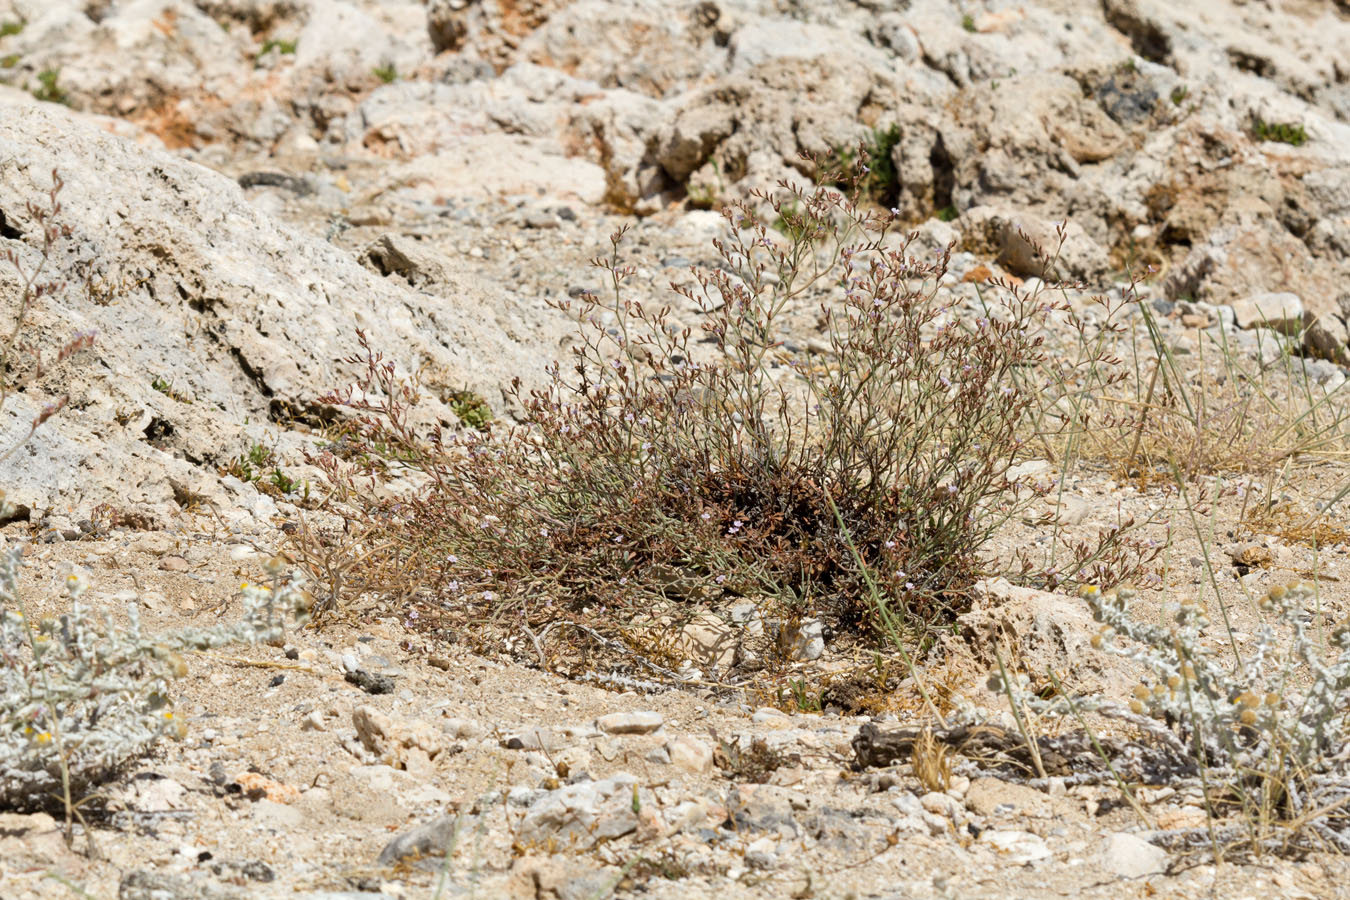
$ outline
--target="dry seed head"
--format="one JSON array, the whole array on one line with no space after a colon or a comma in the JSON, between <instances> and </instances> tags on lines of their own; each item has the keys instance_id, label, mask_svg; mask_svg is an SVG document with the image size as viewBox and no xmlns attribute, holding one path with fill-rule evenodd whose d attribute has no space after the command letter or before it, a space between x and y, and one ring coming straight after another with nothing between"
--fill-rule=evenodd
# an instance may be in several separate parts
<instances>
[{"instance_id":1,"label":"dry seed head","mask_svg":"<svg viewBox=\"0 0 1350 900\"><path fill-rule=\"evenodd\" d=\"M1136 714L1143 714L1146 712L1146 708L1142 702L1138 699L1131 699L1129 705L1131 711Z\"/></svg>"},{"instance_id":2,"label":"dry seed head","mask_svg":"<svg viewBox=\"0 0 1350 900\"><path fill-rule=\"evenodd\" d=\"M1240 716L1241 723L1248 726L1255 725L1258 719L1258 716L1255 710L1249 708L1243 710Z\"/></svg>"},{"instance_id":3,"label":"dry seed head","mask_svg":"<svg viewBox=\"0 0 1350 900\"><path fill-rule=\"evenodd\" d=\"M1148 686L1143 684L1138 684L1133 690L1133 696L1140 700L1147 700L1150 696L1151 692Z\"/></svg>"}]
</instances>

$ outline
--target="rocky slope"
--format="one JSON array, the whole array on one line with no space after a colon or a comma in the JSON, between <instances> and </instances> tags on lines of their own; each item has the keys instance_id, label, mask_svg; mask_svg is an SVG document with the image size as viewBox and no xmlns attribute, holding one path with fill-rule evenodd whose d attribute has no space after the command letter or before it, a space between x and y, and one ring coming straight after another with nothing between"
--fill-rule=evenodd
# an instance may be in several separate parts
<instances>
[{"instance_id":1,"label":"rocky slope","mask_svg":"<svg viewBox=\"0 0 1350 900\"><path fill-rule=\"evenodd\" d=\"M325 438L319 398L360 376L358 331L425 391L427 415L454 426L462 391L511 416L502 389L516 376L533 385L569 344L569 321L546 302L601 286L589 262L628 223L637 297L671 299L666 284L693 263L712 263L721 202L817 175L814 162L865 141L877 151L878 200L902 214L929 253L955 243L953 274L1041 275L1022 234L1049 244L1067 220L1055 273L1118 297L1128 272L1152 271L1142 289L1181 354L1215 329L1262 362L1257 333L1296 347L1322 389L1338 389L1350 356L1350 12L1342 2L1074 0L956 5L938 0L641 0L0 0L0 236L17 266L0 265L0 310L12 314L24 275L41 264L41 237L32 210L60 173L63 237L45 271L65 285L34 306L27 338L46 348L91 331L95 342L0 407L0 448L11 445L55 396L70 403L0 468L10 509L4 538L45 540L32 574L43 591L68 564L107 580L104 601L136 587L152 624L173 624L228 601L233 576L258 577L249 542L267 546L324 492L304 453ZM202 660L185 686L194 733L116 789L123 812L99 828L105 860L70 853L44 817L0 815L0 897L59 896L54 869L101 896L433 896L440 861L399 861L392 836L432 822L436 843L457 834L448 893L576 898L606 895L866 897L1238 892L1317 897L1343 892L1344 863L1330 857L1251 868L1169 865L1109 787L1026 786L968 771L945 793L924 791L908 774L851 772L851 742L866 719L845 715L780 717L759 699L710 688L645 696L610 693L522 667L528 648L491 660L425 643L394 610L372 610L366 627L297 634L289 662L278 648ZM965 624L972 634L1018 633L1031 653L1097 687L1124 689L1126 673L1085 663L1087 629L1045 597L995 601ZM1083 528L1156 501L1103 478L1072 485ZM1159 788L1147 798L1158 828L1196 826L1200 797ZM1000 701L973 688L989 657L955 650L961 688L990 708ZM368 697L342 677L358 666L396 676L396 693ZM1279 564L1296 571L1337 563L1271 539ZM696 327L696 310L676 306L677 320ZM800 344L817 337L803 312Z\"/></svg>"}]
</instances>

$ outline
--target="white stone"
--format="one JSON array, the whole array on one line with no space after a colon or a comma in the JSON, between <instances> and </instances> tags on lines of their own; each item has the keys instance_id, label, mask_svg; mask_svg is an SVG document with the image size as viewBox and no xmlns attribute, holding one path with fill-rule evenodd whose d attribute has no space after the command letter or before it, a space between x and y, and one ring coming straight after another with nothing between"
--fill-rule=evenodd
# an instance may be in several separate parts
<instances>
[{"instance_id":1,"label":"white stone","mask_svg":"<svg viewBox=\"0 0 1350 900\"><path fill-rule=\"evenodd\" d=\"M713 760L713 749L707 742L688 736L681 736L667 743L666 747L670 762L677 767L693 774L698 774L709 770Z\"/></svg>"},{"instance_id":2,"label":"white stone","mask_svg":"<svg viewBox=\"0 0 1350 900\"><path fill-rule=\"evenodd\" d=\"M639 711L637 712L623 712L607 714L596 719L595 726L602 731L609 734L649 734L661 728L664 722L663 717L658 713L650 711Z\"/></svg>"},{"instance_id":3,"label":"white stone","mask_svg":"<svg viewBox=\"0 0 1350 900\"><path fill-rule=\"evenodd\" d=\"M1234 302L1232 307L1237 325L1244 329L1264 327L1291 334L1297 333L1302 326L1304 310L1303 303L1298 295L1286 292L1254 295Z\"/></svg>"},{"instance_id":4,"label":"white stone","mask_svg":"<svg viewBox=\"0 0 1350 900\"><path fill-rule=\"evenodd\" d=\"M1102 868L1124 878L1139 878L1165 871L1168 859L1168 855L1166 851L1135 835L1123 833L1110 834L1105 840L1099 858Z\"/></svg>"}]
</instances>

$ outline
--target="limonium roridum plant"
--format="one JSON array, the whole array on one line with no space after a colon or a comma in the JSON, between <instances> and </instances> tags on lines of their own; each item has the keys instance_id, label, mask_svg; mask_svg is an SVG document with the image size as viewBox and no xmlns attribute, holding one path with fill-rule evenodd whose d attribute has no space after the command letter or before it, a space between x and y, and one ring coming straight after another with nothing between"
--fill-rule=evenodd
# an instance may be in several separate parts
<instances>
[{"instance_id":1,"label":"limonium roridum plant","mask_svg":"<svg viewBox=\"0 0 1350 900\"><path fill-rule=\"evenodd\" d=\"M717 267L695 269L671 290L698 316L698 328L676 325L669 309L631 298L635 267L624 261L621 230L612 237L610 253L595 261L607 280L606 290L555 304L577 322L572 356L552 365L542 388L514 390L523 425L455 433L415 425L416 388L371 351L362 389L327 398L359 413L345 439L322 461L346 502L347 533L365 533L364 552L387 572L425 572L424 582L454 614L522 617L527 627L578 615L612 635L640 621L671 623L705 602L746 598L785 617L817 616L842 629L866 633L885 619L918 630L962 611L968 587L989 563L985 551L989 536L1031 493L1011 489L1006 473L1030 440L1042 385L1035 384L1047 318L1068 305L1008 283L985 303L953 294L948 253L921 252L913 236L896 233L898 217L824 185L810 190L787 185L728 206ZM818 319L827 348L810 357L790 347L788 319L806 314ZM410 470L417 487L388 494L389 474ZM877 573L878 594L866 588L869 573ZM874 596L897 615L878 614Z\"/></svg>"},{"instance_id":2,"label":"limonium roridum plant","mask_svg":"<svg viewBox=\"0 0 1350 900\"><path fill-rule=\"evenodd\" d=\"M288 615L303 617L308 604L297 580L275 581L272 586L245 584L241 590L244 612L239 621L210 628L192 628L152 635L143 631L134 606L127 611L127 625L115 625L108 617L96 615L87 597L88 579L76 573L67 577L65 612L36 620L20 589L21 547L0 552L0 809L29 809L65 806L66 810L92 786L104 781L147 753L162 737L182 738L187 732L187 722L173 704L172 680L187 674L187 652L237 643L275 642L281 638Z\"/></svg>"},{"instance_id":3,"label":"limonium roridum plant","mask_svg":"<svg viewBox=\"0 0 1350 900\"><path fill-rule=\"evenodd\" d=\"M1103 591L1092 585L1079 590L1102 628L1090 641L1094 647L1141 663L1149 674L1133 688L1128 704L1131 715L1154 721L1153 734L1174 735L1173 748L1212 784L1231 792L1221 799L1242 812L1245 824L1224 829L1223 841L1244 840L1257 850L1328 848L1350 852L1350 764L1345 742L1350 725L1350 624L1326 631L1310 627L1316 590L1309 582L1273 587L1258 604L1267 617L1245 650L1230 640L1216 652L1202 640L1211 621L1190 597L1178 604L1164 625L1141 621L1132 614L1133 589ZM1020 683L1013 685L1014 700L1041 715L1065 715L1102 706L1102 698L1040 698Z\"/></svg>"}]
</instances>

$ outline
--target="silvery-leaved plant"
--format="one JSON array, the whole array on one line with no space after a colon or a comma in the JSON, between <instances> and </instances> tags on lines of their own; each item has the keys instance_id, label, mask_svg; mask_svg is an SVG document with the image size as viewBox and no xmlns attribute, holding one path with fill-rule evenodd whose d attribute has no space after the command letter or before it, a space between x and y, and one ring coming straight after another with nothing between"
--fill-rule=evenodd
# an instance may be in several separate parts
<instances>
[{"instance_id":1,"label":"silvery-leaved plant","mask_svg":"<svg viewBox=\"0 0 1350 900\"><path fill-rule=\"evenodd\" d=\"M186 652L237 643L274 643L282 638L287 617L303 620L309 605L297 579L282 580L282 561L270 560L267 567L274 580L271 586L244 584L241 589L244 611L239 621L210 628L191 628L153 635L144 632L134 605L129 609L126 626L114 624L106 615L96 615L87 602L88 580L78 573L66 577L67 612L51 618L33 619L19 587L23 548L13 547L0 554L0 810L27 810L64 805L69 815L74 800L148 752L161 737L184 738L188 725L174 706L170 683L187 672Z\"/></svg>"},{"instance_id":2,"label":"silvery-leaved plant","mask_svg":"<svg viewBox=\"0 0 1350 900\"><path fill-rule=\"evenodd\" d=\"M1350 750L1344 741L1350 722L1350 623L1325 631L1310 627L1316 587L1304 581L1271 588L1259 603L1268 620L1256 631L1254 647L1242 652L1233 642L1216 652L1204 646L1200 637L1210 622L1201 607L1188 597L1172 610L1167 624L1146 624L1131 617L1132 588L1105 591L1087 585L1078 592L1102 627L1091 639L1091 646L1141 663L1149 673L1132 690L1127 712L1099 697L1041 699L1022 677L1009 686L1014 702L1045 717L1095 710L1136 722L1192 761L1210 785L1228 785L1252 824L1282 821L1281 829L1262 828L1253 842L1265 849L1332 845L1344 853L1350 849Z\"/></svg>"}]
</instances>

